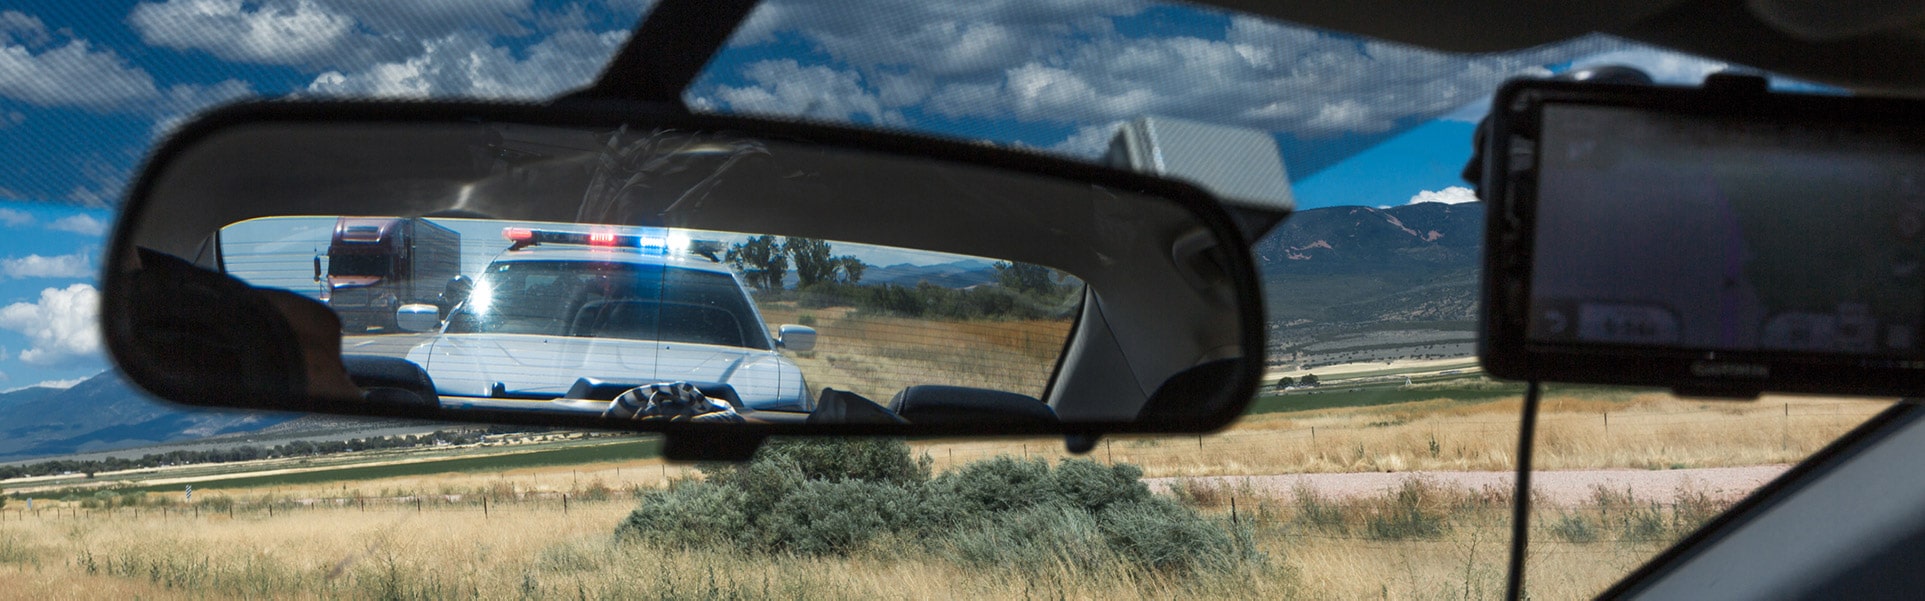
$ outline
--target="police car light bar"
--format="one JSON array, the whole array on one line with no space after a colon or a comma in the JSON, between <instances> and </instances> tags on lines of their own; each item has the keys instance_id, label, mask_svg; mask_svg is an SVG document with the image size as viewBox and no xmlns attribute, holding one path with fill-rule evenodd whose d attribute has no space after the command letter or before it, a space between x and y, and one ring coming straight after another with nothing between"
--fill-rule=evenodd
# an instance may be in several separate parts
<instances>
[{"instance_id":1,"label":"police car light bar","mask_svg":"<svg viewBox=\"0 0 1925 601\"><path fill-rule=\"evenodd\" d=\"M557 244L582 245L600 248L615 249L619 248L634 249L646 254L666 256L676 251L690 251L692 246L686 235L657 228L646 228L639 234L619 234L612 230L600 229L585 233L510 227L503 230L503 236L514 244L507 250L514 251L541 244ZM713 260L719 260L708 253L696 252Z\"/></svg>"}]
</instances>

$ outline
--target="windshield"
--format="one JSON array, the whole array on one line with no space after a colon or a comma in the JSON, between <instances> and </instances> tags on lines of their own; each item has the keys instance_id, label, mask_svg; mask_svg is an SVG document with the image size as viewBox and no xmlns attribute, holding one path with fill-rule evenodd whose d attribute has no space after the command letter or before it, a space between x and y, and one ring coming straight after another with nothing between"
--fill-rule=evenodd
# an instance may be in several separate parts
<instances>
[{"instance_id":1,"label":"windshield","mask_svg":"<svg viewBox=\"0 0 1925 601\"><path fill-rule=\"evenodd\" d=\"M333 260L329 263L329 275L342 276L387 276L392 274L392 258L385 254L356 254L339 253L331 255Z\"/></svg>"},{"instance_id":2,"label":"windshield","mask_svg":"<svg viewBox=\"0 0 1925 601\"><path fill-rule=\"evenodd\" d=\"M697 596L1184 598L1493 598L1502 591L1521 384L1486 378L1474 354L1484 210L1461 173L1491 93L1503 80L1623 63L1663 84L1688 85L1736 65L1597 35L1495 54L1439 52L1196 5L1156 2L903 2L767 0L681 96L689 109L886 128L1114 164L1127 148L1118 132L1147 120L1171 119L1249 131L1274 144L1297 212L1251 245L1265 292L1266 386L1234 427L1196 438L1109 437L1070 464L1061 439L931 440L782 451L739 473L663 463L656 440L602 439L596 434L334 423L289 415L196 412L151 400L115 374L97 335L97 277L112 211L147 149L199 110L248 97L545 100L592 82L650 2L379 3L326 0L75 2L26 0L0 14L0 337L0 461L55 461L33 477L6 471L0 561L36 567L0 574L0 589L51 599L81 584L137 594L163 587L240 596L652 596L697 589ZM333 297L347 352L404 356L443 332L399 332L396 309L409 305L457 339L492 333L771 349L785 325L819 332L815 350L776 349L811 385L887 397L913 383L983 386L1042 395L1087 292L1077 280L995 260L863 255L848 282L768 278L776 251L722 273L604 262L502 261L501 223L462 230L456 265L414 270L408 290L365 286ZM1549 386L1539 423L1530 597L1588 598L1889 403L1799 395L1728 404L1627 387ZM336 216L224 238L224 267L256 283L325 297L325 275L383 275L386 257L329 252ZM482 372L543 355L516 347L452 367ZM502 385L554 396L583 374L575 364L548 383ZM480 397L509 378L486 372L460 393ZM459 301L453 277L471 277L474 292ZM458 156L509 163L534 155ZM1777 78L1779 89L1823 89Z\"/></svg>"},{"instance_id":3,"label":"windshield","mask_svg":"<svg viewBox=\"0 0 1925 601\"><path fill-rule=\"evenodd\" d=\"M572 261L520 261L495 263L483 271L466 303L448 320L447 333L493 333L614 338L721 345L766 350L771 346L742 288L729 273L650 265Z\"/></svg>"}]
</instances>

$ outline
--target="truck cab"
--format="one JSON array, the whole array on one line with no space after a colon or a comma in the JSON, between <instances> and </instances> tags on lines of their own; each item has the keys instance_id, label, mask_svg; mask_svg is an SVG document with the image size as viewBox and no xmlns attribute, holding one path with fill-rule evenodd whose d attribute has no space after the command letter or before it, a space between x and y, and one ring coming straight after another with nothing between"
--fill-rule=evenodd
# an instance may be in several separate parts
<instances>
[{"instance_id":1,"label":"truck cab","mask_svg":"<svg viewBox=\"0 0 1925 601\"><path fill-rule=\"evenodd\" d=\"M322 299L340 316L345 332L396 331L395 311L404 304L432 303L450 280L460 274L460 238L457 232L421 218L361 217L339 217L328 247L325 276L319 261L316 265L316 280L323 280Z\"/></svg>"}]
</instances>

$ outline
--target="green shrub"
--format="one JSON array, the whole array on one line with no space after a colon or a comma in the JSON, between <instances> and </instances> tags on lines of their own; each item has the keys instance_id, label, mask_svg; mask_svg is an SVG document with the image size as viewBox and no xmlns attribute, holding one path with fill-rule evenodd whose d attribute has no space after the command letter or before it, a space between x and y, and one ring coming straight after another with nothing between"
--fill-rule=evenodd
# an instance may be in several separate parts
<instances>
[{"instance_id":1,"label":"green shrub","mask_svg":"<svg viewBox=\"0 0 1925 601\"><path fill-rule=\"evenodd\" d=\"M1254 553L1253 549L1241 548L1230 534L1191 509L1163 498L1152 498L1144 501L1115 505L1098 514L1097 521L1111 548L1141 569L1180 574L1188 574L1205 570L1223 570L1241 564Z\"/></svg>"},{"instance_id":2,"label":"green shrub","mask_svg":"<svg viewBox=\"0 0 1925 601\"><path fill-rule=\"evenodd\" d=\"M885 543L894 551L906 544L973 569L1092 572L1121 561L1138 569L1178 575L1237 567L1257 557L1250 532L1212 522L1187 506L1151 494L1136 467L1069 458L1053 468L1045 460L1002 457L970 463L932 479L928 457L916 458L900 440L806 440L772 443L745 465L704 467L705 481L678 481L668 489L640 494L639 506L617 529L617 538L676 548L732 548L746 552L844 555ZM582 562L560 549L550 563L560 572Z\"/></svg>"},{"instance_id":3,"label":"green shrub","mask_svg":"<svg viewBox=\"0 0 1925 601\"><path fill-rule=\"evenodd\" d=\"M742 466L725 466L705 468L704 472L714 481L725 484L730 474L755 465L788 462L791 469L807 480L855 480L904 484L920 483L928 480L933 459L913 457L905 441L898 439L872 438L842 439L822 438L772 439L760 450L752 461Z\"/></svg>"},{"instance_id":4,"label":"green shrub","mask_svg":"<svg viewBox=\"0 0 1925 601\"><path fill-rule=\"evenodd\" d=\"M1034 573L1045 573L1063 569L1088 573L1118 559L1093 515L1075 508L1051 504L1036 506L981 520L956 529L943 539L940 551L949 558L965 566L986 570L1016 569Z\"/></svg>"},{"instance_id":5,"label":"green shrub","mask_svg":"<svg viewBox=\"0 0 1925 601\"><path fill-rule=\"evenodd\" d=\"M1088 459L1064 459L1050 474L1050 490L1057 497L1069 505L1094 514L1114 504L1145 501L1152 497L1148 487L1141 482L1142 470L1131 464L1106 465Z\"/></svg>"},{"instance_id":6,"label":"green shrub","mask_svg":"<svg viewBox=\"0 0 1925 601\"><path fill-rule=\"evenodd\" d=\"M678 488L695 487L713 487L727 489L739 494L741 509L752 518L769 514L780 501L802 485L804 478L800 471L790 461L757 459L741 466L735 466L722 470L708 472L708 482L692 481L680 483Z\"/></svg>"},{"instance_id":7,"label":"green shrub","mask_svg":"<svg viewBox=\"0 0 1925 601\"><path fill-rule=\"evenodd\" d=\"M743 539L749 534L749 515L745 512L746 496L742 491L729 487L692 483L644 494L639 506L616 529L617 540L633 540L680 549L732 546L749 548L755 541Z\"/></svg>"},{"instance_id":8,"label":"green shrub","mask_svg":"<svg viewBox=\"0 0 1925 601\"><path fill-rule=\"evenodd\" d=\"M944 474L933 482L936 492L951 496L961 517L966 519L991 514L1000 514L1055 500L1056 483L1051 479L1049 465L1041 459L1022 459L1006 456L999 456L988 460L973 462Z\"/></svg>"},{"instance_id":9,"label":"green shrub","mask_svg":"<svg viewBox=\"0 0 1925 601\"><path fill-rule=\"evenodd\" d=\"M907 527L918 495L903 487L892 484L851 480L806 482L778 503L771 514L762 518L761 522L775 547L807 555L847 554L884 533L899 531Z\"/></svg>"}]
</instances>

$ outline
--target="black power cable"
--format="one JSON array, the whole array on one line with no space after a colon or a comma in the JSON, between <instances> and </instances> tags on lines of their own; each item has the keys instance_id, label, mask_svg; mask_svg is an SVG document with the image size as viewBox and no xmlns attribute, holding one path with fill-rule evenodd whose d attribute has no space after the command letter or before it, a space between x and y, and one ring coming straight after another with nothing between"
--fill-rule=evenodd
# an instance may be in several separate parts
<instances>
[{"instance_id":1,"label":"black power cable","mask_svg":"<svg viewBox=\"0 0 1925 601\"><path fill-rule=\"evenodd\" d=\"M1530 482L1531 466L1540 390L1539 381L1528 381L1524 399L1519 431L1519 446L1517 454L1517 469L1513 502L1513 521L1506 600L1517 601L1522 599L1526 551L1529 532Z\"/></svg>"}]
</instances>

